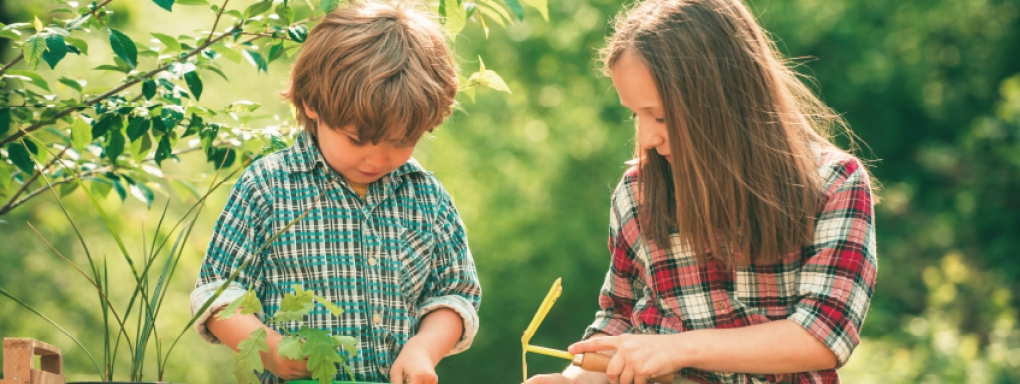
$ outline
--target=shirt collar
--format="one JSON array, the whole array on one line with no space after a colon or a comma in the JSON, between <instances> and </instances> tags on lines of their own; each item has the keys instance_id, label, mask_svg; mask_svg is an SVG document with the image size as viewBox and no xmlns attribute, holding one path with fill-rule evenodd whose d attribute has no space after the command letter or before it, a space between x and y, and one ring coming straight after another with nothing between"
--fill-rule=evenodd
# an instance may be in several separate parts
<instances>
[{"instance_id":1,"label":"shirt collar","mask_svg":"<svg viewBox=\"0 0 1020 384\"><path fill-rule=\"evenodd\" d=\"M290 172L311 172L320 167L327 170L331 170L323 155L312 137L308 133L304 131L298 134L293 145L285 156L285 164L290 167ZM394 178L398 178L411 173L431 174L422 167L415 159L412 158L391 173L387 175Z\"/></svg>"}]
</instances>

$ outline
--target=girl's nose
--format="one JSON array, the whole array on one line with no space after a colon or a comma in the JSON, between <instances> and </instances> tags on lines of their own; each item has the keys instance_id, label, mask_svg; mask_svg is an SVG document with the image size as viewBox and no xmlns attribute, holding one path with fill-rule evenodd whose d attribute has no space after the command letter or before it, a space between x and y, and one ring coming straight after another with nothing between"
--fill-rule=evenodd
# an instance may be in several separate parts
<instances>
[{"instance_id":1,"label":"girl's nose","mask_svg":"<svg viewBox=\"0 0 1020 384\"><path fill-rule=\"evenodd\" d=\"M647 150L654 149L664 144L665 144L665 139L662 134L651 129L643 129L640 136L640 144L643 149Z\"/></svg>"}]
</instances>

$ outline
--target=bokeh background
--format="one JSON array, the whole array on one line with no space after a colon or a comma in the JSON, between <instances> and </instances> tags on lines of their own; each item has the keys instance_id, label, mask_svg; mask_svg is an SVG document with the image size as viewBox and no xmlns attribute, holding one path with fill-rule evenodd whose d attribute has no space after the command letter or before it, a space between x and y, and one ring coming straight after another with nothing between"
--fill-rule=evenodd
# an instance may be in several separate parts
<instances>
[{"instance_id":1,"label":"bokeh background","mask_svg":"<svg viewBox=\"0 0 1020 384\"><path fill-rule=\"evenodd\" d=\"M863 342L841 374L847 383L1020 383L1020 162L1020 4L1013 0L755 0L749 2L756 15L827 103L845 116L861 141L860 157L871 160L874 174L883 186L877 212L879 272L875 295L862 334ZM455 45L463 67L474 71L480 56L508 82L513 94L480 89L475 102L461 98L463 109L421 144L414 155L446 185L463 215L484 289L480 332L471 350L444 360L438 369L442 383L519 383L521 358L519 338L551 283L562 276L564 293L534 338L532 343L561 349L577 340L597 309L596 297L609 261L606 245L609 197L633 149L632 126L609 81L595 70L596 49L604 43L611 19L624 4L615 0L551 0L549 22L529 8L524 21L504 28L492 26L487 39L478 24L470 24ZM102 348L95 295L88 283L51 251L26 223L30 223L67 256L83 264L80 246L51 196L43 196L0 219L0 285L60 323L98 353ZM207 75L203 104L221 107L241 98L263 104L251 130L292 118L289 108L278 97L289 68L286 61L273 63L266 75L245 64L225 67L231 81ZM214 16L204 7L179 7L169 14L147 0L126 0L113 2L115 27L136 37L155 32L173 35L210 28ZM176 277L159 328L162 336L179 333L189 316L187 300L213 223L225 200L226 187L207 205ZM168 380L183 383L232 382L230 352L224 347L211 345L188 333L170 359ZM94 369L69 339L10 301L0 297L0 336L39 338L64 348L67 374L73 379L94 379ZM160 209L111 197L103 202L132 249L141 249L158 221ZM81 192L63 198L94 253L111 257L111 273L123 273L114 261L120 254ZM48 0L0 0L0 23L30 21L56 5ZM73 76L110 60L109 45L93 37L89 57L71 58L46 77ZM168 177L202 182L215 171L198 155L163 164ZM528 355L531 373L559 371L565 362L538 355ZM183 201L170 188L153 207L171 201L171 216L182 214ZM89 86L101 90L120 78L91 77ZM3 44L0 61L6 63L18 54ZM232 1L239 9L252 1Z\"/></svg>"}]
</instances>

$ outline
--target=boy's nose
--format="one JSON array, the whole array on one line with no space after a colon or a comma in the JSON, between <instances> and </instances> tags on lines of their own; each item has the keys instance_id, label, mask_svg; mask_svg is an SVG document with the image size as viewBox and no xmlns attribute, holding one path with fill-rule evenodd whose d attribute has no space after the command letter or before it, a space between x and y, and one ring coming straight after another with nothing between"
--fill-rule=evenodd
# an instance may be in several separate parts
<instances>
[{"instance_id":1,"label":"boy's nose","mask_svg":"<svg viewBox=\"0 0 1020 384\"><path fill-rule=\"evenodd\" d=\"M384 149L377 146L374 150L370 151L365 158L365 162L371 166L380 167L384 166L387 162L389 158L388 152Z\"/></svg>"}]
</instances>

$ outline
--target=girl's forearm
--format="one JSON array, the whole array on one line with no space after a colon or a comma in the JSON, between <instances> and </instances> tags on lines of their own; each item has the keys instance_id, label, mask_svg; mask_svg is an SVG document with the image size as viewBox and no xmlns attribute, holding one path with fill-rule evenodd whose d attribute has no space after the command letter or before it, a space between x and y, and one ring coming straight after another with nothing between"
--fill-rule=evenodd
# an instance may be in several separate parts
<instances>
[{"instance_id":1,"label":"girl's forearm","mask_svg":"<svg viewBox=\"0 0 1020 384\"><path fill-rule=\"evenodd\" d=\"M432 362L438 362L449 353L460 339L463 332L463 321L460 316L454 310L447 308L442 308L429 313L421 320L417 334L408 343L414 343L427 351L432 358Z\"/></svg>"},{"instance_id":2,"label":"girl's forearm","mask_svg":"<svg viewBox=\"0 0 1020 384\"><path fill-rule=\"evenodd\" d=\"M798 324L789 320L780 320L758 325L729 329L712 329L692 331L668 336L682 351L678 356L682 366L712 371L766 374L794 373L835 368L837 362L835 354L819 340Z\"/></svg>"}]
</instances>

